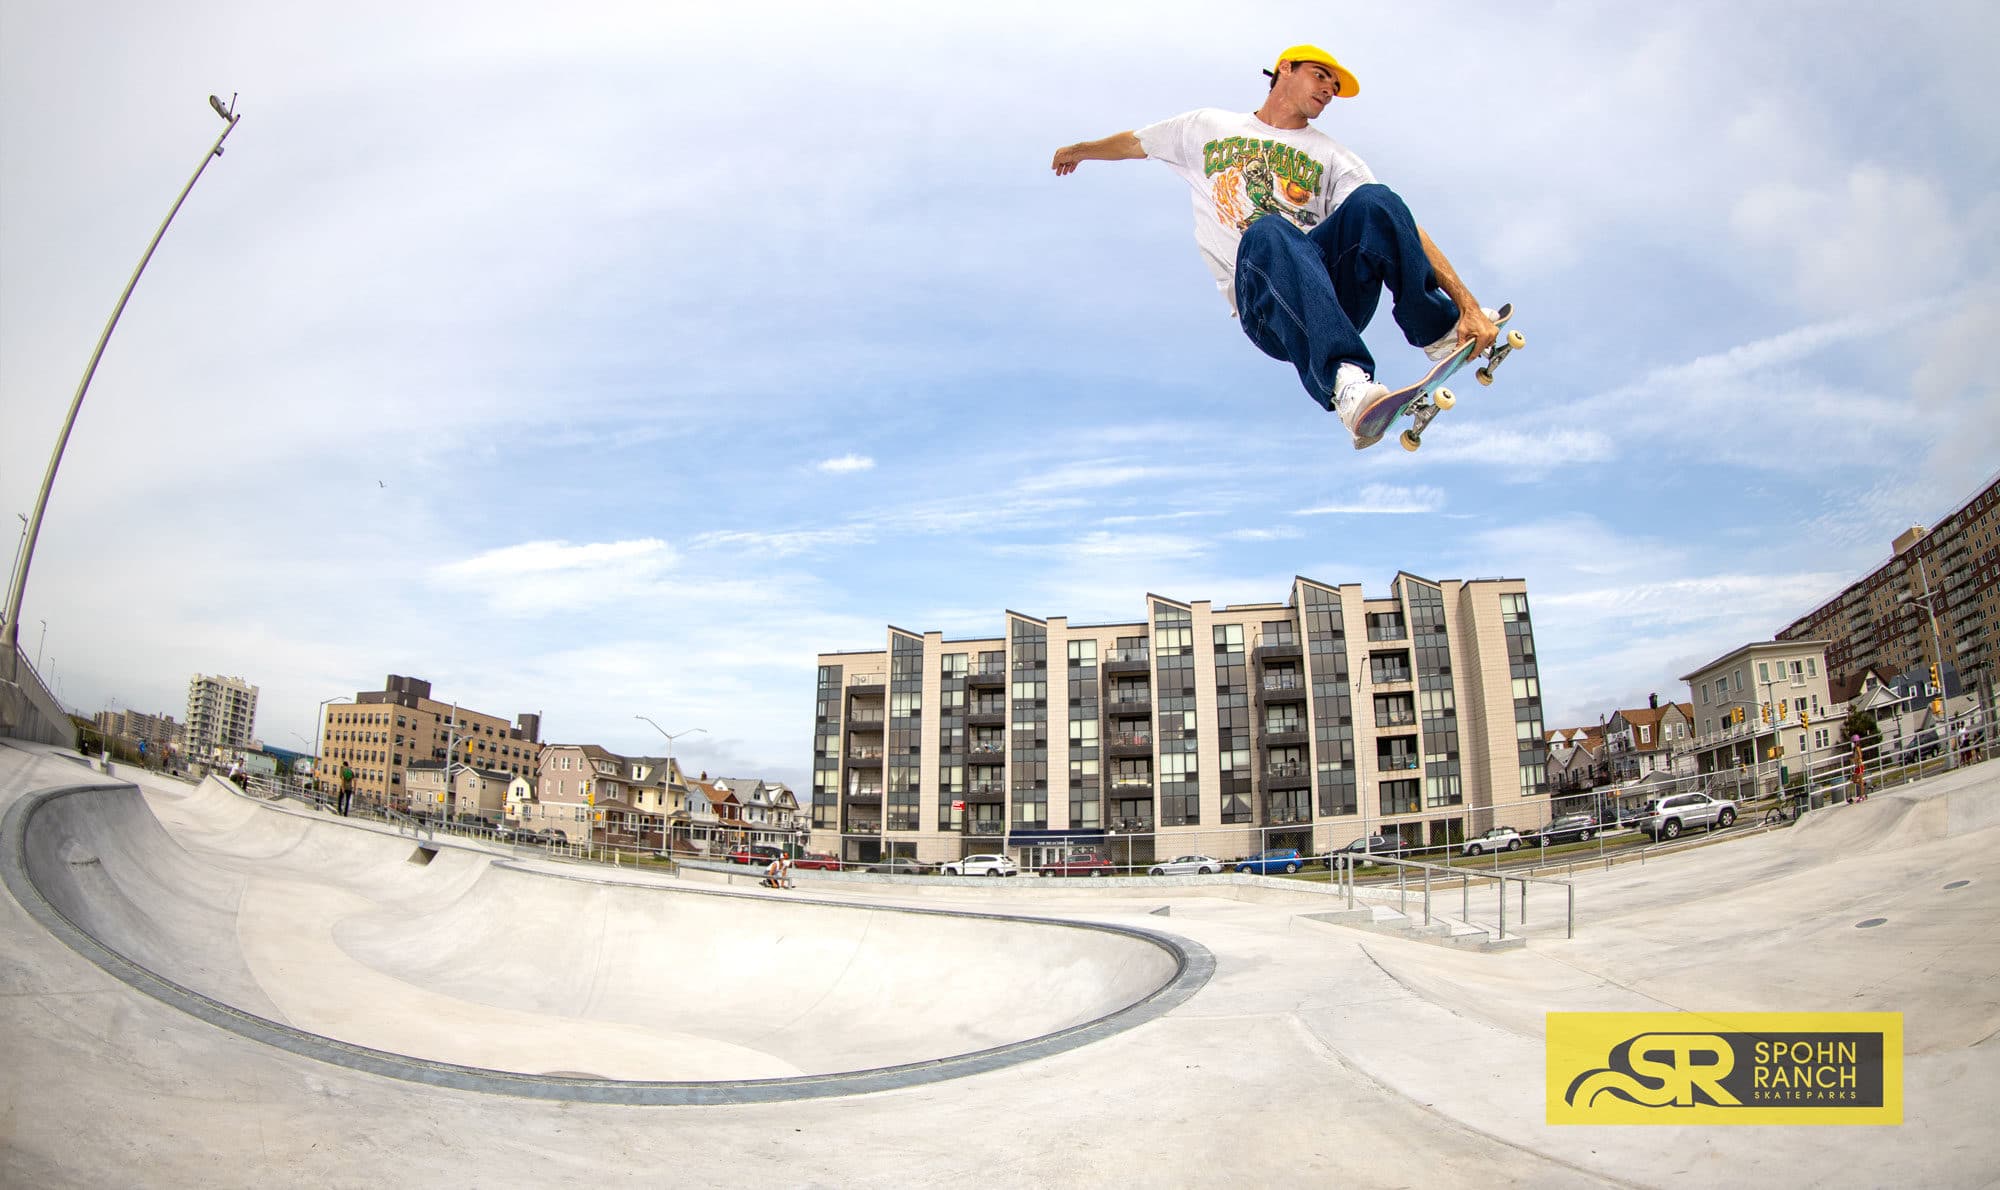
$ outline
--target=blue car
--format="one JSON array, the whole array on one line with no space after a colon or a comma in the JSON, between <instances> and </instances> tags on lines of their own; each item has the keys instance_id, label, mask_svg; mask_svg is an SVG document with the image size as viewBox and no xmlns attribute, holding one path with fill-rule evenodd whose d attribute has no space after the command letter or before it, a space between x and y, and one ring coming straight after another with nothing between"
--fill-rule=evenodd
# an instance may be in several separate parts
<instances>
[{"instance_id":1,"label":"blue car","mask_svg":"<svg viewBox=\"0 0 2000 1190\"><path fill-rule=\"evenodd\" d=\"M1289 874L1298 872L1305 862L1297 848L1269 849L1252 857L1237 861L1233 871L1249 874L1268 875L1280 873Z\"/></svg>"}]
</instances>

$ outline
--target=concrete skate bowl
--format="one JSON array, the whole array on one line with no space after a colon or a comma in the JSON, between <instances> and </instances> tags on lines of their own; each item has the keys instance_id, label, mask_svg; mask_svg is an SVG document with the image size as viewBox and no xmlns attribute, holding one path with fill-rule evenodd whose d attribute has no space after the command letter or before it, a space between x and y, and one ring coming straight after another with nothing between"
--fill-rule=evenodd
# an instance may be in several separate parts
<instances>
[{"instance_id":1,"label":"concrete skate bowl","mask_svg":"<svg viewBox=\"0 0 2000 1190\"><path fill-rule=\"evenodd\" d=\"M53 934L124 982L224 1029L317 1059L419 1083L522 1096L638 1105L767 1102L879 1091L985 1072L1077 1048L1155 1018L1193 995L1213 972L1213 958L1198 944L1132 928L933 910L905 910L636 884L529 870L488 851L412 839L254 802L212 780L185 798L148 800L131 786L67 786L21 797L6 814L3 868L10 893Z\"/></svg>"}]
</instances>

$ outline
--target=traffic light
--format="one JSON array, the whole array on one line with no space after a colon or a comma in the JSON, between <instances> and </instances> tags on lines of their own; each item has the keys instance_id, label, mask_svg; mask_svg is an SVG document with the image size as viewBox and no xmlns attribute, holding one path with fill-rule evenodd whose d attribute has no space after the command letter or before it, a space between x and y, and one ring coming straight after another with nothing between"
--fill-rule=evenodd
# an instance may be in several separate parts
<instances>
[{"instance_id":1,"label":"traffic light","mask_svg":"<svg viewBox=\"0 0 2000 1190\"><path fill-rule=\"evenodd\" d=\"M1934 716L1942 717L1944 710L1943 699L1933 699L1930 704L1931 711Z\"/></svg>"},{"instance_id":2,"label":"traffic light","mask_svg":"<svg viewBox=\"0 0 2000 1190\"><path fill-rule=\"evenodd\" d=\"M1760 713L1763 722L1768 724L1771 719L1770 708L1769 704L1760 703Z\"/></svg>"},{"instance_id":3,"label":"traffic light","mask_svg":"<svg viewBox=\"0 0 2000 1190\"><path fill-rule=\"evenodd\" d=\"M1781 721L1788 718L1789 704L1781 702L1778 706L1779 717Z\"/></svg>"},{"instance_id":4,"label":"traffic light","mask_svg":"<svg viewBox=\"0 0 2000 1190\"><path fill-rule=\"evenodd\" d=\"M1935 662L1929 666L1930 683L1933 688L1940 691L1942 690L1939 667Z\"/></svg>"},{"instance_id":5,"label":"traffic light","mask_svg":"<svg viewBox=\"0 0 2000 1190\"><path fill-rule=\"evenodd\" d=\"M1809 711L1801 711L1801 729L1809 729L1811 721Z\"/></svg>"}]
</instances>

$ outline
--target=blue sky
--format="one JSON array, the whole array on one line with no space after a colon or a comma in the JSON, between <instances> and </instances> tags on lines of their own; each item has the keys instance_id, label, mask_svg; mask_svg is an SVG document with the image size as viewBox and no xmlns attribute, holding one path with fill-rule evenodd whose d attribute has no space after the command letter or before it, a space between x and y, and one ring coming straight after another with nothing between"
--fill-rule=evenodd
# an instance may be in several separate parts
<instances>
[{"instance_id":1,"label":"blue sky","mask_svg":"<svg viewBox=\"0 0 2000 1190\"><path fill-rule=\"evenodd\" d=\"M884 626L996 634L1003 608L1086 621L1137 618L1147 591L1220 603L1282 599L1294 573L1383 593L1395 572L1529 581L1552 728L1684 689L1675 675L1792 620L1881 560L1898 530L1940 517L2000 466L2000 398L1987 357L2000 321L2000 138L1986 81L2000 19L1979 3L1527 5L1467 21L1462 4L1405 2L1340 5L1146 5L68 4L13 0L0 19L0 503L17 527L92 344L141 248L219 125L204 97L238 91L244 119L170 231L113 340L66 458L32 573L24 635L73 707L181 711L190 673L237 673L261 685L260 733L282 747L311 739L315 703L409 673L482 710L543 712L547 738L642 752L662 745L640 713L677 732L689 765L804 782L816 651L880 647ZM1229 321L1194 249L1184 190L1158 163L1092 163L1065 180L1047 170L1053 149L1203 105L1254 109L1274 51L1302 39L1334 50L1363 84L1317 122L1401 192L1483 302L1514 301L1531 344L1408 455L1390 445L1363 452ZM1396 379L1419 362L1382 317L1369 340Z\"/></svg>"}]
</instances>

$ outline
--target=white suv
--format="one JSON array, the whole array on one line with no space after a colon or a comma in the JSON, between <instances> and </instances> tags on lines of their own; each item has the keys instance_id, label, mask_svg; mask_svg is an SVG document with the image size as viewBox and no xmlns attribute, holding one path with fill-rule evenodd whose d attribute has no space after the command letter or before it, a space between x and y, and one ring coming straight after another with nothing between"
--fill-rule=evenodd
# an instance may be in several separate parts
<instances>
[{"instance_id":1,"label":"white suv","mask_svg":"<svg viewBox=\"0 0 2000 1190\"><path fill-rule=\"evenodd\" d=\"M1469 856L1477 856L1489 851L1503 851L1510 852L1518 849L1523 845L1520 835L1514 828L1501 826L1489 829L1480 836L1467 841L1462 848L1462 854Z\"/></svg>"},{"instance_id":2,"label":"white suv","mask_svg":"<svg viewBox=\"0 0 2000 1190\"><path fill-rule=\"evenodd\" d=\"M996 854L982 854L947 863L942 868L942 874L964 876L980 875L991 876L1014 876L1018 874L1018 865L1009 856Z\"/></svg>"},{"instance_id":3,"label":"white suv","mask_svg":"<svg viewBox=\"0 0 2000 1190\"><path fill-rule=\"evenodd\" d=\"M1676 838L1685 830L1697 827L1726 828L1736 820L1737 812L1732 801L1712 797L1704 793L1695 792L1669 795L1648 803L1643 813L1632 823L1641 831L1657 838L1670 840Z\"/></svg>"}]
</instances>

